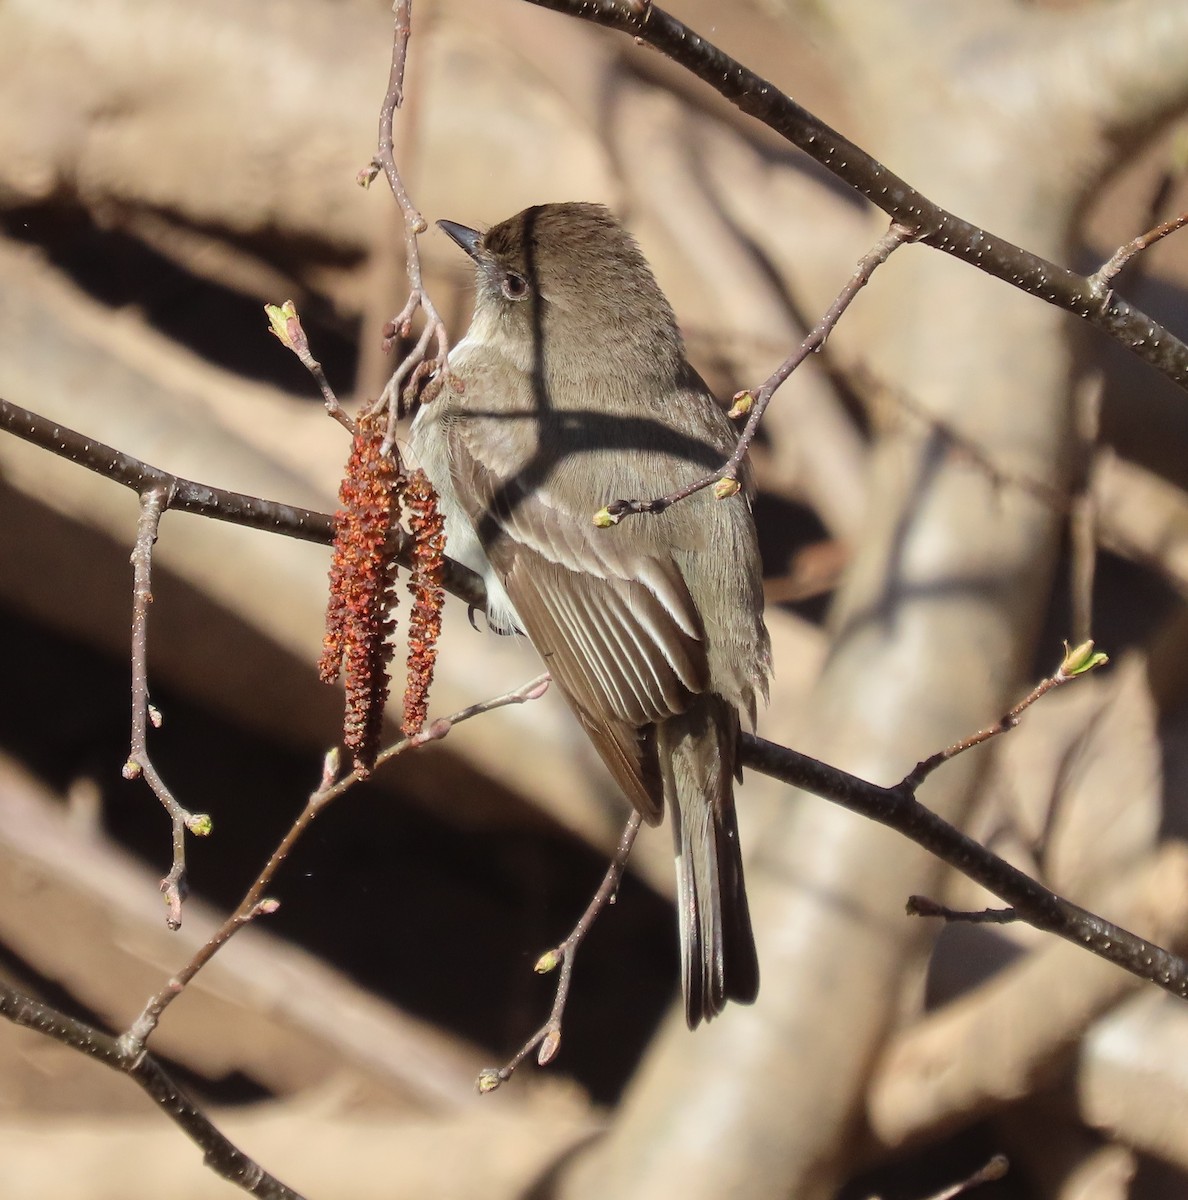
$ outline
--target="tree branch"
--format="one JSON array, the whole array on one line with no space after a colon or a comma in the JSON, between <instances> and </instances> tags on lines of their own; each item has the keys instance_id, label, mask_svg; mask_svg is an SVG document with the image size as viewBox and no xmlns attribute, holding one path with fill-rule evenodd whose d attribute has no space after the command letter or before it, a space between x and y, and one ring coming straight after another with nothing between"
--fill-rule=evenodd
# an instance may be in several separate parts
<instances>
[{"instance_id":1,"label":"tree branch","mask_svg":"<svg viewBox=\"0 0 1188 1200\"><path fill-rule=\"evenodd\" d=\"M539 1065L546 1066L554 1059L561 1046L563 1017L569 994L577 951L603 909L613 902L642 821L641 813L633 811L622 832L614 855L595 894L571 931L563 941L540 957L535 966L537 973L544 974L561 966L554 1001L548 1019L522 1046L512 1058L500 1068L486 1068L478 1075L477 1086L480 1093L491 1092L509 1080L516 1069L534 1048L540 1047L537 1058Z\"/></svg>"},{"instance_id":2,"label":"tree branch","mask_svg":"<svg viewBox=\"0 0 1188 1200\"><path fill-rule=\"evenodd\" d=\"M616 524L627 515L642 513L660 513L670 506L708 487L715 486L719 499L738 492L738 477L762 419L776 391L809 355L821 349L843 314L880 265L886 262L892 252L912 237L908 230L894 222L861 259L853 273L826 312L798 346L755 391L742 391L735 396L731 417L750 415L731 457L715 471L664 496L648 500L619 498L609 502L594 519L596 524Z\"/></svg>"},{"instance_id":3,"label":"tree branch","mask_svg":"<svg viewBox=\"0 0 1188 1200\"><path fill-rule=\"evenodd\" d=\"M1119 297L1105 284L1083 276L991 234L945 210L778 89L657 5L629 0L527 0L533 4L626 33L651 46L706 83L743 112L766 124L911 232L916 240L953 256L1040 299L1085 319L1182 387L1188 389L1188 346L1158 323Z\"/></svg>"},{"instance_id":4,"label":"tree branch","mask_svg":"<svg viewBox=\"0 0 1188 1200\"><path fill-rule=\"evenodd\" d=\"M160 519L169 503L173 485L152 484L140 495L141 507L135 547L131 557L134 572L131 664L132 724L130 752L121 772L125 779L143 778L165 809L171 821L173 858L170 870L160 883L166 899L168 926L173 929L179 928L182 920L182 904L187 892L185 842L186 831L202 837L211 829L208 815L190 813L176 799L156 769L148 752L147 729L150 722L157 728L161 723L161 714L150 704L147 671L148 635L148 610L152 602L151 581L152 550L157 538Z\"/></svg>"},{"instance_id":5,"label":"tree branch","mask_svg":"<svg viewBox=\"0 0 1188 1200\"><path fill-rule=\"evenodd\" d=\"M334 527L332 515L204 485L171 474L12 403L0 397L0 428L142 494L152 484L168 489L167 509L187 512L327 546L333 543ZM481 577L456 561L446 558L442 583L446 589L476 608L485 608L485 589ZM396 530L394 556L399 565L410 571L415 566L413 538Z\"/></svg>"},{"instance_id":6,"label":"tree branch","mask_svg":"<svg viewBox=\"0 0 1188 1200\"><path fill-rule=\"evenodd\" d=\"M447 330L423 283L417 236L428 228L424 217L411 201L395 161L394 148L394 117L404 98L404 77L412 20L412 0L394 0L394 33L388 86L380 111L377 153L369 168L359 176L365 184L380 170L384 173L402 215L405 239L406 268L410 287L410 295L404 307L387 326L385 345L410 336L413 318L419 309L424 314L425 324L418 341L397 366L371 410L376 413L387 410L388 428L383 451L387 455L395 443L397 419L405 413L404 398L426 377L447 370L448 342ZM429 355L430 345L435 345L435 354Z\"/></svg>"},{"instance_id":7,"label":"tree branch","mask_svg":"<svg viewBox=\"0 0 1188 1200\"><path fill-rule=\"evenodd\" d=\"M1181 998L1188 999L1188 962L1054 893L921 805L903 783L885 788L765 739L743 734L740 759L747 767L819 796L896 831L1000 897L1015 909L1018 919L1078 945Z\"/></svg>"},{"instance_id":8,"label":"tree branch","mask_svg":"<svg viewBox=\"0 0 1188 1200\"><path fill-rule=\"evenodd\" d=\"M278 1180L241 1151L223 1135L173 1081L156 1060L145 1051L127 1051L118 1040L80 1021L75 1020L24 994L0 980L0 1013L16 1024L44 1034L93 1058L133 1079L171 1120L178 1124L203 1152L204 1162L218 1174L250 1194L269 1200L302 1200L301 1195Z\"/></svg>"},{"instance_id":9,"label":"tree branch","mask_svg":"<svg viewBox=\"0 0 1188 1200\"><path fill-rule=\"evenodd\" d=\"M316 818L327 806L362 779L357 769L338 778L338 751L333 751L325 758L321 780L235 910L183 968L176 973L148 1003L119 1041L122 1049L129 1052L141 1052L168 1005L179 996L201 969L233 935L258 916L272 913L279 905L264 894L276 873L287 859L296 843ZM542 697L551 680L546 673L509 692L471 705L447 717L435 719L422 733L403 737L376 756L376 767L409 750L447 736L455 726L481 714L514 704L521 704Z\"/></svg>"},{"instance_id":10,"label":"tree branch","mask_svg":"<svg viewBox=\"0 0 1188 1200\"><path fill-rule=\"evenodd\" d=\"M982 885L1016 909L1021 920L1066 939L1183 998L1188 998L1188 962L1058 896L919 804L906 781L884 788L796 751L745 733L739 742L741 764L816 795L892 828ZM187 509L329 545L333 538L332 519L325 515L176 480L178 495L191 488L204 504ZM0 426L97 471L96 461L114 460L121 473L170 481L172 477L0 399ZM481 579L448 558L445 587L476 607L485 607ZM218 509L218 500L225 496L245 518ZM79 453L80 447L97 450L96 457ZM271 514L266 525L257 518L262 510ZM127 486L136 486L124 477L116 477Z\"/></svg>"}]
</instances>

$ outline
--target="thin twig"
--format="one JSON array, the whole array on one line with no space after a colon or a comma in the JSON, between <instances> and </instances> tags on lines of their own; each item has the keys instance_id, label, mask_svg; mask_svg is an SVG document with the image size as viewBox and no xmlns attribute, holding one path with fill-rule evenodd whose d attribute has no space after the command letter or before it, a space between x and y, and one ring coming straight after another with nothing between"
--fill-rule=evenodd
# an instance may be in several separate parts
<instances>
[{"instance_id":1,"label":"thin twig","mask_svg":"<svg viewBox=\"0 0 1188 1200\"><path fill-rule=\"evenodd\" d=\"M186 831L202 836L210 832L210 820L207 815L190 813L177 801L153 765L147 747L147 728L150 718L155 727L161 724L160 713L150 705L147 675L148 608L152 601L151 584L152 553L162 515L171 500L169 487L154 485L142 493L135 548L131 556L134 574L131 667L132 724L130 754L121 771L126 779L144 778L165 809L171 821L173 854L171 869L161 882L161 889L166 899L167 923L171 929L178 929L182 921L182 904L187 892L185 850Z\"/></svg>"},{"instance_id":2,"label":"thin twig","mask_svg":"<svg viewBox=\"0 0 1188 1200\"><path fill-rule=\"evenodd\" d=\"M876 244L865 254L834 302L793 353L753 392L744 391L737 394L731 414L739 416L749 412L748 421L733 453L720 469L666 495L649 500L617 499L608 504L598 516L605 514L605 523L596 516L596 523L616 524L625 516L641 513L661 513L671 505L714 485L722 499L736 492L742 465L768 405L777 390L810 354L821 349L840 318L880 265L884 263L895 249L915 236L906 226L893 222Z\"/></svg>"},{"instance_id":3,"label":"thin twig","mask_svg":"<svg viewBox=\"0 0 1188 1200\"><path fill-rule=\"evenodd\" d=\"M377 153L368 169L360 174L360 182L366 185L380 172L384 173L403 216L407 271L410 287L409 301L389 325L389 338L393 341L410 337L413 319L419 309L424 314L425 327L417 343L396 368L373 408L373 412L387 411L389 424L382 452L389 453L396 440L396 422L403 413L402 399L420 379L446 370L449 346L446 328L423 284L418 237L428 226L420 211L413 205L400 175L394 156L394 115L403 102L403 84L411 28L412 0L396 0L393 45L388 86L380 111ZM427 357L431 343L437 345L433 357Z\"/></svg>"},{"instance_id":4,"label":"thin twig","mask_svg":"<svg viewBox=\"0 0 1188 1200\"><path fill-rule=\"evenodd\" d=\"M176 999L199 971L232 936L256 917L274 912L279 903L265 896L266 890L300 838L314 820L327 806L362 779L357 770L338 779L338 753L334 750L324 759L322 779L235 910L183 968L177 972L149 1002L120 1039L120 1044L130 1053L143 1048L168 1005ZM376 767L413 748L444 738L457 725L474 717L508 705L525 703L543 696L551 678L544 674L504 694L468 706L447 717L434 720L418 735L402 738L382 751L376 758Z\"/></svg>"},{"instance_id":5,"label":"thin twig","mask_svg":"<svg viewBox=\"0 0 1188 1200\"><path fill-rule=\"evenodd\" d=\"M356 431L356 424L343 408L326 375L320 362L313 357L308 338L293 301L288 300L279 306L268 304L264 305L271 331L283 345L291 351L313 377L322 394L327 413L353 435Z\"/></svg>"},{"instance_id":6,"label":"thin twig","mask_svg":"<svg viewBox=\"0 0 1188 1200\"><path fill-rule=\"evenodd\" d=\"M1037 684L1030 693L1015 705L994 724L922 760L904 777L899 786L914 794L928 776L946 761L1016 727L1023 712L1048 692L1106 664L1108 656L1096 650L1092 641L1084 641L1073 647L1065 642L1065 655L1054 673Z\"/></svg>"},{"instance_id":7,"label":"thin twig","mask_svg":"<svg viewBox=\"0 0 1188 1200\"><path fill-rule=\"evenodd\" d=\"M952 909L921 895L914 894L909 896L905 906L906 915L914 916L942 918L947 921L974 924L1015 924L1020 918L1015 908L987 909L972 911Z\"/></svg>"},{"instance_id":8,"label":"thin twig","mask_svg":"<svg viewBox=\"0 0 1188 1200\"><path fill-rule=\"evenodd\" d=\"M1009 1161L1005 1155L995 1154L985 1165L963 1180L943 1188L938 1192L933 1194L928 1200L953 1200L982 1184L1004 1178L1009 1169Z\"/></svg>"},{"instance_id":9,"label":"thin twig","mask_svg":"<svg viewBox=\"0 0 1188 1200\"><path fill-rule=\"evenodd\" d=\"M1048 692L1069 682L1073 676L1063 674L1059 671L1039 682L1030 693L1015 705L995 723L939 751L919 762L903 780L901 786L913 792L942 764L967 751L1015 728L1022 713Z\"/></svg>"},{"instance_id":10,"label":"thin twig","mask_svg":"<svg viewBox=\"0 0 1188 1200\"><path fill-rule=\"evenodd\" d=\"M1188 224L1188 210L1175 217L1163 222L1121 246L1102 267L1090 277L1090 280L1103 289L1107 289L1111 282L1134 256L1153 245L1165 237Z\"/></svg>"},{"instance_id":11,"label":"thin twig","mask_svg":"<svg viewBox=\"0 0 1188 1200\"><path fill-rule=\"evenodd\" d=\"M509 1080L516 1069L533 1049L540 1047L537 1057L538 1065L545 1066L553 1060L560 1049L564 1011L567 1003L577 951L602 910L613 902L641 823L640 813L633 812L624 828L614 854L602 881L587 907L570 933L561 943L540 957L535 968L538 973L545 973L561 967L553 1005L547 1020L503 1067L483 1069L478 1078L477 1087L480 1093L490 1092Z\"/></svg>"},{"instance_id":12,"label":"thin twig","mask_svg":"<svg viewBox=\"0 0 1188 1200\"><path fill-rule=\"evenodd\" d=\"M178 1086L155 1059L141 1049L132 1053L117 1039L23 994L0 980L0 1013L16 1024L36 1031L85 1054L132 1078L169 1118L178 1124L203 1153L204 1164L221 1176L250 1194L269 1200L302 1200L301 1195L277 1179L230 1142Z\"/></svg>"}]
</instances>

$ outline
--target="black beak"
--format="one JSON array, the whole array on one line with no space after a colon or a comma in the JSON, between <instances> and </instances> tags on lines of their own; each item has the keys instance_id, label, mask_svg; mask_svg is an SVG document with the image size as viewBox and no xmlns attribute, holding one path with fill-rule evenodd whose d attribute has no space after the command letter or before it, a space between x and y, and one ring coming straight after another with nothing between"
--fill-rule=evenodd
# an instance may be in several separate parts
<instances>
[{"instance_id":1,"label":"black beak","mask_svg":"<svg viewBox=\"0 0 1188 1200\"><path fill-rule=\"evenodd\" d=\"M478 263L478 244L482 236L479 231L448 220L439 220L435 223L457 244L461 247L472 260Z\"/></svg>"}]
</instances>

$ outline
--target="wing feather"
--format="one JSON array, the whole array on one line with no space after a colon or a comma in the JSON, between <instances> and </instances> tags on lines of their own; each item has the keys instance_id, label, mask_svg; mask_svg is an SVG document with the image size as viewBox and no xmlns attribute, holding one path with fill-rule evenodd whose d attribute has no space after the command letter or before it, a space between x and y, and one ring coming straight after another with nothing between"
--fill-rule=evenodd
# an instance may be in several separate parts
<instances>
[{"instance_id":1,"label":"wing feather","mask_svg":"<svg viewBox=\"0 0 1188 1200\"><path fill-rule=\"evenodd\" d=\"M707 686L709 670L702 620L672 557L593 526L590 512L565 512L545 487L502 478L471 452L464 422L449 429L451 467L487 554L515 608L520 623L627 796L650 821L662 814L662 787L644 729L684 711Z\"/></svg>"}]
</instances>

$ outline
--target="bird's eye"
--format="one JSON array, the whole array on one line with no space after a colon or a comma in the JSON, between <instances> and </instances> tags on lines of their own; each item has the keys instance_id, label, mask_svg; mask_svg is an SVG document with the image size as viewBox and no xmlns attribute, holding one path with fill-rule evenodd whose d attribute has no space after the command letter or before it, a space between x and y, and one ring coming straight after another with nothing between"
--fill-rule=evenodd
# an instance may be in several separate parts
<instances>
[{"instance_id":1,"label":"bird's eye","mask_svg":"<svg viewBox=\"0 0 1188 1200\"><path fill-rule=\"evenodd\" d=\"M502 282L502 291L505 297L512 301L524 299L528 292L528 285L525 277L513 272L506 273Z\"/></svg>"}]
</instances>

